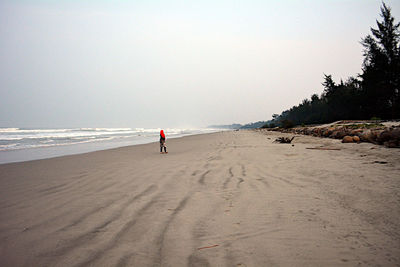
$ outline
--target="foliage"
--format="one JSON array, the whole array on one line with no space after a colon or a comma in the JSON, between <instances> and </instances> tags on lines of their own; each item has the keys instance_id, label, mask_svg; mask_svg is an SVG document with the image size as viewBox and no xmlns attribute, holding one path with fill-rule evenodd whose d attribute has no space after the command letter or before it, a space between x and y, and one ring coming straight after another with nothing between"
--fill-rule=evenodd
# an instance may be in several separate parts
<instances>
[{"instance_id":1,"label":"foliage","mask_svg":"<svg viewBox=\"0 0 400 267\"><path fill-rule=\"evenodd\" d=\"M361 42L364 48L364 57L362 80L362 85L364 97L363 109L368 117L376 116L384 118L391 118L398 117L400 112L400 101L399 97L400 81L400 44L399 46L400 34L399 29L400 23L394 24L394 18L392 17L390 8L383 3L381 10L381 16L383 20L381 22L377 21L377 29L371 28L372 35L367 35Z\"/></svg>"},{"instance_id":2,"label":"foliage","mask_svg":"<svg viewBox=\"0 0 400 267\"><path fill-rule=\"evenodd\" d=\"M275 123L271 122L272 123L267 123L262 126L261 128L273 128L277 127Z\"/></svg>"},{"instance_id":3,"label":"foliage","mask_svg":"<svg viewBox=\"0 0 400 267\"><path fill-rule=\"evenodd\" d=\"M356 78L350 77L346 82L335 83L331 75L324 74L324 80L322 84L324 89L322 95L313 94L310 99L304 99L300 104L278 114L273 114L273 122L283 127L288 127L287 123L290 122L295 125L328 123L339 120L365 119L376 118L389 119L400 118L400 30L399 32L400 23L395 24L390 8L383 3L381 10L382 21L377 21L377 29L371 28L372 35L368 35L360 41L363 47L364 61L362 67L363 73Z\"/></svg>"},{"instance_id":4,"label":"foliage","mask_svg":"<svg viewBox=\"0 0 400 267\"><path fill-rule=\"evenodd\" d=\"M291 120L285 119L282 121L282 127L286 129L293 128L294 126L294 124Z\"/></svg>"},{"instance_id":5,"label":"foliage","mask_svg":"<svg viewBox=\"0 0 400 267\"><path fill-rule=\"evenodd\" d=\"M249 123L244 125L239 128L241 129L251 129L260 128L267 124L269 122L263 121L259 121L257 122Z\"/></svg>"}]
</instances>

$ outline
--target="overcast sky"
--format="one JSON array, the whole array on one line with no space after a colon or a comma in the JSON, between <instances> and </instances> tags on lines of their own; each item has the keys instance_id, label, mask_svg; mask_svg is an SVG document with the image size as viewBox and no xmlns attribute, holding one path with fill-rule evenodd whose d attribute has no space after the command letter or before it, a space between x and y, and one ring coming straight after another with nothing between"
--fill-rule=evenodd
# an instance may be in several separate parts
<instances>
[{"instance_id":1,"label":"overcast sky","mask_svg":"<svg viewBox=\"0 0 400 267\"><path fill-rule=\"evenodd\" d=\"M362 48L359 42L379 18L381 0L356 0L228 1L209 0L195 1L94 1L0 1L0 127L197 127L217 124L244 123L270 119L273 113L280 113L315 93L322 94L323 73L332 74L336 81L361 73ZM400 0L386 1L398 23L400 17Z\"/></svg>"}]
</instances>

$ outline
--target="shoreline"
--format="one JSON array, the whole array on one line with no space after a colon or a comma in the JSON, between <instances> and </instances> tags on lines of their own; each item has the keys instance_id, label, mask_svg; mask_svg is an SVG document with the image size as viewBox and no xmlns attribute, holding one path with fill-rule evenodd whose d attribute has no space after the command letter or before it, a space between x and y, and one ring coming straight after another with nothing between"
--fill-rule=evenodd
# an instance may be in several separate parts
<instances>
[{"instance_id":1,"label":"shoreline","mask_svg":"<svg viewBox=\"0 0 400 267\"><path fill-rule=\"evenodd\" d=\"M47 159L65 156L84 154L93 152L125 147L140 145L145 144L158 143L154 137L149 137L138 140L128 140L97 142L88 142L75 144L33 148L0 151L0 165L11 163L27 162L29 161ZM189 136L207 134L215 132L208 132L206 133L198 133L179 136L173 136L168 138L168 140Z\"/></svg>"},{"instance_id":2,"label":"shoreline","mask_svg":"<svg viewBox=\"0 0 400 267\"><path fill-rule=\"evenodd\" d=\"M47 159L0 165L0 266L162 266L294 266L340 266L373 265L395 266L400 263L400 225L399 192L400 151L366 143L356 144L343 144L338 140L301 136L293 140L293 145L272 143L276 137L290 135L272 132L263 133L248 130L220 132L172 139L167 142L169 154L160 155L158 143L137 145ZM310 150L309 147L331 147L339 150Z\"/></svg>"}]
</instances>

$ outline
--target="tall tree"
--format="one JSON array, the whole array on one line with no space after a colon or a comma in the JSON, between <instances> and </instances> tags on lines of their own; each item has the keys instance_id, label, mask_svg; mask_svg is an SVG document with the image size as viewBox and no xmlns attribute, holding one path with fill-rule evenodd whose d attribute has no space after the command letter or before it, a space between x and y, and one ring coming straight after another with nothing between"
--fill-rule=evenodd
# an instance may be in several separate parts
<instances>
[{"instance_id":1,"label":"tall tree","mask_svg":"<svg viewBox=\"0 0 400 267\"><path fill-rule=\"evenodd\" d=\"M362 68L363 73L357 78L350 77L346 82L335 83L331 75L324 74L324 81L322 83L324 90L320 98L315 94L311 96L311 100L306 99L301 103L283 112L279 116L274 113L273 120L276 124L284 125L296 124L306 124L323 123L347 119L369 119L372 117L379 117L383 119L400 118L400 30L400 23L395 24L390 8L383 3L381 9L382 22L377 20L377 28L371 28L371 34L362 39L363 51L365 56Z\"/></svg>"},{"instance_id":2,"label":"tall tree","mask_svg":"<svg viewBox=\"0 0 400 267\"><path fill-rule=\"evenodd\" d=\"M400 44L399 46L400 34L399 29L400 23L394 24L394 18L391 14L391 9L383 3L381 10L382 22L377 21L377 29L371 28L372 35L367 35L361 42L364 47L364 54L365 58L363 64L362 85L364 93L363 100L363 110L370 116L378 116L384 118L391 118L400 117L400 101L399 97L400 81Z\"/></svg>"}]
</instances>

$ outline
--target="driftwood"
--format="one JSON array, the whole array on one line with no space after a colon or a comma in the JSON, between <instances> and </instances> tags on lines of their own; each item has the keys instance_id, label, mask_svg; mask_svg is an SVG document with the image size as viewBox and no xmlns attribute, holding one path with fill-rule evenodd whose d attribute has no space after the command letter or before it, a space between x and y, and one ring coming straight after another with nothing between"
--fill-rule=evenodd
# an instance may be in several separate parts
<instances>
[{"instance_id":1,"label":"driftwood","mask_svg":"<svg viewBox=\"0 0 400 267\"><path fill-rule=\"evenodd\" d=\"M389 162L383 161L375 161L372 163L386 164Z\"/></svg>"},{"instance_id":2,"label":"driftwood","mask_svg":"<svg viewBox=\"0 0 400 267\"><path fill-rule=\"evenodd\" d=\"M295 137L294 135L292 138L284 137L279 137L273 142L286 143L291 143L292 141Z\"/></svg>"}]
</instances>

